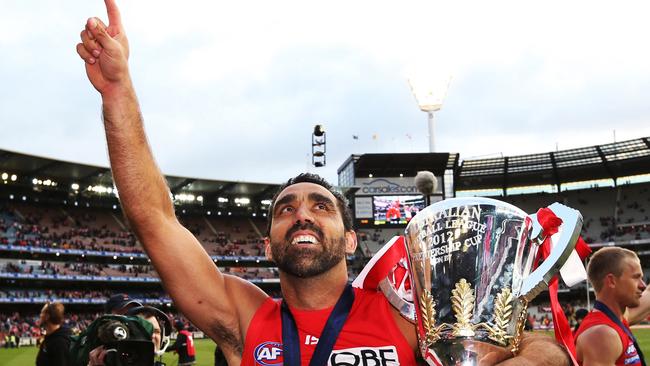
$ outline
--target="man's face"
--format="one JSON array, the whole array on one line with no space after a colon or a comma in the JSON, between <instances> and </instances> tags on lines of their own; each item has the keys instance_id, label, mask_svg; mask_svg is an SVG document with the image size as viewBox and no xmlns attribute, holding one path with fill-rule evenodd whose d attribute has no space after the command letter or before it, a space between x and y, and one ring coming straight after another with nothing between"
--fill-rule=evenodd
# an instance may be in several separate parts
<instances>
[{"instance_id":1,"label":"man's face","mask_svg":"<svg viewBox=\"0 0 650 366\"><path fill-rule=\"evenodd\" d=\"M154 344L154 351L157 352L160 350L161 340L161 329L158 320L155 316L142 316L145 320L149 321L153 326L152 340Z\"/></svg>"},{"instance_id":2,"label":"man's face","mask_svg":"<svg viewBox=\"0 0 650 366\"><path fill-rule=\"evenodd\" d=\"M623 271L620 276L616 278L616 289L617 297L624 306L629 307L636 307L640 305L640 299L646 287L646 285L643 280L643 271L639 260L637 259L628 258L623 261Z\"/></svg>"},{"instance_id":3,"label":"man's face","mask_svg":"<svg viewBox=\"0 0 650 366\"><path fill-rule=\"evenodd\" d=\"M356 246L356 241L354 233L345 231L341 213L338 208L336 199L333 194L320 185L312 183L297 183L286 188L277 196L272 214L272 221L268 246L271 258L278 266L284 272L297 277L309 277L324 273L345 259L346 252L353 253Z\"/></svg>"}]
</instances>

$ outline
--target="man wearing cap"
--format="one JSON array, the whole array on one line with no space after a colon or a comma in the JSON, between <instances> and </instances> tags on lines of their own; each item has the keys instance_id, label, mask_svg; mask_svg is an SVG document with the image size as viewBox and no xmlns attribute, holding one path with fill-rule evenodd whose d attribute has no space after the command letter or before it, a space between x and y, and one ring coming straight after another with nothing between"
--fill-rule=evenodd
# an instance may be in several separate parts
<instances>
[{"instance_id":1,"label":"man wearing cap","mask_svg":"<svg viewBox=\"0 0 650 366\"><path fill-rule=\"evenodd\" d=\"M169 343L169 336L171 332L171 326L170 321L166 314L154 307L138 305L140 306L131 306L129 310L124 313L118 315L137 316L151 323L153 327L152 338L154 349L154 356L162 356ZM108 351L103 345L92 350L89 354L89 359L88 366L99 366L104 365L104 360ZM138 301L130 301L128 305Z\"/></svg>"},{"instance_id":2,"label":"man wearing cap","mask_svg":"<svg viewBox=\"0 0 650 366\"><path fill-rule=\"evenodd\" d=\"M139 302L131 299L128 294L123 293L119 293L111 296L106 302L104 307L105 313L109 314L123 315L127 313L131 308L137 307L141 307L143 305Z\"/></svg>"}]
</instances>

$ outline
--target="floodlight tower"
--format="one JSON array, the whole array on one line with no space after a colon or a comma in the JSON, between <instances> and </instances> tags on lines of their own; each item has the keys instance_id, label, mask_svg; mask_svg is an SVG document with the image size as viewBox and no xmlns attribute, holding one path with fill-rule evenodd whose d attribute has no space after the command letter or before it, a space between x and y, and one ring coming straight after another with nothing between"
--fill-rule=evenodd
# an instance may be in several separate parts
<instances>
[{"instance_id":1,"label":"floodlight tower","mask_svg":"<svg viewBox=\"0 0 650 366\"><path fill-rule=\"evenodd\" d=\"M315 167L324 167L326 164L326 134L323 126L319 124L315 126L312 135L312 164Z\"/></svg>"},{"instance_id":2,"label":"floodlight tower","mask_svg":"<svg viewBox=\"0 0 650 366\"><path fill-rule=\"evenodd\" d=\"M412 92L415 97L420 109L428 114L429 148L430 152L435 152L434 126L434 112L440 110L446 96L451 79L451 75L437 76L427 76L419 75L408 79Z\"/></svg>"}]
</instances>

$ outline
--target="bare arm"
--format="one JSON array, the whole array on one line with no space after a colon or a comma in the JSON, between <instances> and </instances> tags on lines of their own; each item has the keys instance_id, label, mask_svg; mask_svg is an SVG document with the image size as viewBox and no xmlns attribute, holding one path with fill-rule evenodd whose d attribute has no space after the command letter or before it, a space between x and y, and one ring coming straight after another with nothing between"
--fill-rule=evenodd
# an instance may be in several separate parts
<instances>
[{"instance_id":1,"label":"bare arm","mask_svg":"<svg viewBox=\"0 0 650 366\"><path fill-rule=\"evenodd\" d=\"M636 307L632 308L627 308L625 316L629 324L632 325L639 323L647 318L650 314L650 288L646 288L644 291L640 300L640 305Z\"/></svg>"},{"instance_id":2,"label":"bare arm","mask_svg":"<svg viewBox=\"0 0 650 366\"><path fill-rule=\"evenodd\" d=\"M623 346L620 338L614 329L605 325L599 325L585 331L576 339L576 349L578 360L581 361L583 366L613 366L623 350Z\"/></svg>"},{"instance_id":3,"label":"bare arm","mask_svg":"<svg viewBox=\"0 0 650 366\"><path fill-rule=\"evenodd\" d=\"M517 365L530 366L556 366L569 365L570 361L569 357L565 349L550 336L530 333L524 333L521 343L519 352L516 357L507 360L497 364L500 366L513 366Z\"/></svg>"},{"instance_id":4,"label":"bare arm","mask_svg":"<svg viewBox=\"0 0 650 366\"><path fill-rule=\"evenodd\" d=\"M198 327L224 347L224 352L230 360L236 360L241 354L245 331L255 310L267 296L254 285L235 277L222 275L196 238L177 221L168 186L156 164L147 140L137 99L128 70L128 43L121 21L119 11L113 0L105 0L109 18L109 25L105 26L97 17L89 19L81 36L83 42L77 45L77 51L85 63L88 78L102 96L104 123L113 177L119 192L121 203L128 220L149 256L165 287L180 310Z\"/></svg>"}]
</instances>

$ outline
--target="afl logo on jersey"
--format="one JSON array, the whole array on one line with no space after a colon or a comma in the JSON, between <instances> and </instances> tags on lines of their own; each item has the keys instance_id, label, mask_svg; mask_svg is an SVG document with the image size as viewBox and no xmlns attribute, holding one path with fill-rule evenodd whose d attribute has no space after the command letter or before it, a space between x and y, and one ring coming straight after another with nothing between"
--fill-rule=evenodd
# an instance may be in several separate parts
<instances>
[{"instance_id":1,"label":"afl logo on jersey","mask_svg":"<svg viewBox=\"0 0 650 366\"><path fill-rule=\"evenodd\" d=\"M256 362L260 365L264 366L281 365L283 364L282 349L282 344L275 342L265 342L260 344L256 347L254 351L254 355Z\"/></svg>"}]
</instances>

